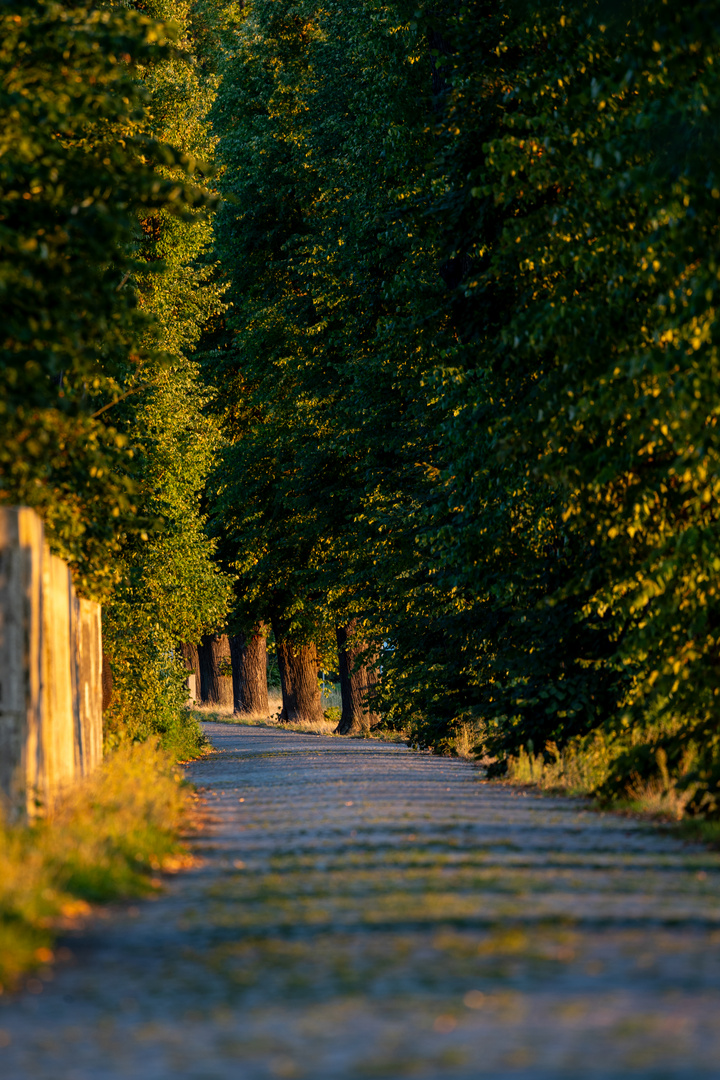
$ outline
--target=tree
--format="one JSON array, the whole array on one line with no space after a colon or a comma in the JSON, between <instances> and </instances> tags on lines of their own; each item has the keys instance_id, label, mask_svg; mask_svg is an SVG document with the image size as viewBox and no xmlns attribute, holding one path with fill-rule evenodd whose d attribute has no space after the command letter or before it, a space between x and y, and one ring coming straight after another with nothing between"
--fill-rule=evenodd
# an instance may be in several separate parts
<instances>
[{"instance_id":1,"label":"tree","mask_svg":"<svg viewBox=\"0 0 720 1080\"><path fill-rule=\"evenodd\" d=\"M163 351L161 363L145 365L137 374L134 394L117 407L118 419L134 446L134 473L139 505L156 526L143 538L126 537L118 563L122 578L104 615L119 692L108 722L113 729L132 730L137 735L159 730L166 734L182 723L184 664L177 655L178 642L194 643L223 624L229 597L229 580L214 560L214 545L205 533L201 501L205 481L221 441L212 418L205 411L209 396L200 379L199 366L193 355L206 325L223 311L222 292L210 255L212 244L212 196L208 191L205 207L174 216L160 208L140 215L136 267L126 286L136 289L139 304L152 319L153 334ZM166 57L149 58L138 73L149 102L142 119L148 134L164 145L173 145L209 184L213 143L206 118L217 86L211 67L197 53L191 3L156 0L142 8L159 19L173 19L178 49ZM214 699L222 700L227 682L214 673ZM179 183L183 177L171 163L164 170L168 182ZM196 687L202 698L203 677Z\"/></svg>"},{"instance_id":2,"label":"tree","mask_svg":"<svg viewBox=\"0 0 720 1080\"><path fill-rule=\"evenodd\" d=\"M216 633L203 636L198 649L201 684L200 696L203 704L217 705L225 707L233 705L233 679L231 669L231 653L228 635L220 633Z\"/></svg>"},{"instance_id":3,"label":"tree","mask_svg":"<svg viewBox=\"0 0 720 1080\"><path fill-rule=\"evenodd\" d=\"M717 7L687 5L680 11L649 2L621 14L606 6L487 7L469 2L451 12L427 12L427 26L446 41L436 176L437 199L433 209L454 275L449 302L459 347L444 354L437 383L448 464L421 538L437 583L460 596L479 627L464 660L471 679L470 712L484 719L489 747L507 754L532 736L539 745L603 726L619 756L613 770L620 791L633 772L656 773L659 748L712 809L718 776L714 727L714 576L710 536L714 527L714 191L714 132L706 123L716 92ZM433 705L429 734L436 738L447 722Z\"/></svg>"},{"instance_id":4,"label":"tree","mask_svg":"<svg viewBox=\"0 0 720 1080\"><path fill-rule=\"evenodd\" d=\"M229 640L232 667L233 707L235 716L267 716L269 711L267 676L267 654L264 627L260 626L247 635L242 634L231 636Z\"/></svg>"},{"instance_id":5,"label":"tree","mask_svg":"<svg viewBox=\"0 0 720 1080\"><path fill-rule=\"evenodd\" d=\"M368 657L367 644L357 641L357 619L350 624L337 628L337 637L342 704L341 716L336 732L343 735L365 733L380 722L380 717L373 709L372 695L379 681L373 662L377 657Z\"/></svg>"},{"instance_id":6,"label":"tree","mask_svg":"<svg viewBox=\"0 0 720 1080\"><path fill-rule=\"evenodd\" d=\"M302 685L312 686L317 661L312 648L377 601L378 548L388 544L367 516L368 498L382 517L378 486L390 476L394 495L398 489L398 471L415 474L411 411L405 407L403 377L373 361L374 330L383 313L382 276L398 259L392 239L377 244L385 212L397 205L397 193L385 191L383 159L389 139L406 146L400 119L417 94L417 80L405 78L411 67L392 14L373 12L375 37L366 36L369 8L343 12L316 4L297 5L286 11L260 0L242 10L213 115L227 199L217 221L218 254L231 281L228 336L206 366L210 377L221 387L223 431L228 442L216 476L213 509L214 530L228 550L228 563L239 573L241 605L262 605L273 621L282 663L305 664ZM310 713L319 712L313 690ZM412 174L421 175L423 162L418 160Z\"/></svg>"},{"instance_id":7,"label":"tree","mask_svg":"<svg viewBox=\"0 0 720 1080\"><path fill-rule=\"evenodd\" d=\"M717 6L636 4L625 13L608 4L495 4L466 0L456 5L278 5L252 0L236 23L214 115L227 200L218 223L218 247L234 306L208 372L222 391L223 462L213 481L213 529L224 538L248 618L273 610L279 640L307 650L333 627L361 621L370 652L380 650L383 678L377 701L384 723L408 725L417 743L451 751L460 724L475 723L481 748L502 758L526 744L564 743L602 728L614 747L620 786L635 768L651 775L658 748L711 808L720 776L715 728L715 415L716 137L709 118L716 93Z\"/></svg>"}]
</instances>

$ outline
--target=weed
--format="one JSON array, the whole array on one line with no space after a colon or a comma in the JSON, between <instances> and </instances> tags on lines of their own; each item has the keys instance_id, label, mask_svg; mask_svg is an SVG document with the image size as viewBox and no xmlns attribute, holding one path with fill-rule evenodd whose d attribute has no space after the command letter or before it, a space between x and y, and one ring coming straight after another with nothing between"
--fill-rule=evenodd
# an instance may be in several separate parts
<instances>
[{"instance_id":1,"label":"weed","mask_svg":"<svg viewBox=\"0 0 720 1080\"><path fill-rule=\"evenodd\" d=\"M628 808L637 812L654 817L678 821L684 817L686 808L696 794L699 784L686 784L679 786L676 778L670 776L667 764L667 755L663 747L657 749L655 756L660 775L657 777L643 778L635 774L627 786ZM681 782L688 770L688 763L684 762L680 771Z\"/></svg>"},{"instance_id":2,"label":"weed","mask_svg":"<svg viewBox=\"0 0 720 1080\"><path fill-rule=\"evenodd\" d=\"M458 725L453 747L453 753L463 760L475 761L474 749L478 739L478 735L476 727L474 724L462 721Z\"/></svg>"},{"instance_id":3,"label":"weed","mask_svg":"<svg viewBox=\"0 0 720 1080\"><path fill-rule=\"evenodd\" d=\"M507 777L511 782L532 784L542 789L563 791L573 795L582 795L594 792L607 778L613 759L612 746L601 731L588 736L574 740L561 751L553 741L546 745L545 753L535 754L531 742L526 748L521 748L517 756L509 757Z\"/></svg>"},{"instance_id":4,"label":"weed","mask_svg":"<svg viewBox=\"0 0 720 1080\"><path fill-rule=\"evenodd\" d=\"M603 788L624 745L620 740L614 741L600 731L574 740L561 752L552 741L546 745L545 754L534 754L532 744L508 760L507 778L513 783L533 785L542 790L560 791L572 795L595 795L601 804L607 808L661 821L675 823L683 822L682 835L713 844L720 842L720 823L697 819L691 824L685 815L700 785L689 781L697 756L692 747L687 749L674 775L669 770L666 751L660 746L654 753L657 775L643 776L635 771L626 782L624 790L609 796Z\"/></svg>"}]
</instances>

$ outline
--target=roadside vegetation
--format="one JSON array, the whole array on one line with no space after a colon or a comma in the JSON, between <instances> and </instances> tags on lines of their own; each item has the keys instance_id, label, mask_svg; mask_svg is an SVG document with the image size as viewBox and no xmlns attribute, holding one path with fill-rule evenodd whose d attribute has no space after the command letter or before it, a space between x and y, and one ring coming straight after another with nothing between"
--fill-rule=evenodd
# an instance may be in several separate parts
<instances>
[{"instance_id":1,"label":"roadside vegetation","mask_svg":"<svg viewBox=\"0 0 720 1080\"><path fill-rule=\"evenodd\" d=\"M543 753L535 753L532 743L507 759L506 779L511 783L531 786L548 793L589 797L598 808L637 816L674 826L675 831L686 838L720 846L720 822L714 817L694 814L689 809L700 785L692 780L695 759L691 751L687 754L679 775L673 775L669 772L667 757L662 747L657 749L655 762L657 774L648 778L638 773L631 774L620 788L612 772L627 747L614 745L603 731L572 740L561 751L555 743L546 744Z\"/></svg>"},{"instance_id":2,"label":"roadside vegetation","mask_svg":"<svg viewBox=\"0 0 720 1080\"><path fill-rule=\"evenodd\" d=\"M172 758L152 741L141 743L127 742L107 756L100 770L64 798L53 814L30 825L0 825L0 987L11 991L23 975L40 972L41 976L55 960L55 939L62 930L88 915L93 904L146 896L161 887L160 874L175 871L188 862L187 852L179 838L179 830L189 828L195 799Z\"/></svg>"}]
</instances>

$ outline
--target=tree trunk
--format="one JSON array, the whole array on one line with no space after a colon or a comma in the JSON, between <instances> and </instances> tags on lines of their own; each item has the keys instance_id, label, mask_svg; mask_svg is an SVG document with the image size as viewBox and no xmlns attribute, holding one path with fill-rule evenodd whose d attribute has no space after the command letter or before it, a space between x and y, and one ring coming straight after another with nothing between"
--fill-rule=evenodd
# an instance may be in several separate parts
<instances>
[{"instance_id":1,"label":"tree trunk","mask_svg":"<svg viewBox=\"0 0 720 1080\"><path fill-rule=\"evenodd\" d=\"M233 703L230 650L228 636L224 634L204 635L198 648L200 675L200 694L203 704L232 707Z\"/></svg>"},{"instance_id":2,"label":"tree trunk","mask_svg":"<svg viewBox=\"0 0 720 1080\"><path fill-rule=\"evenodd\" d=\"M342 709L341 718L336 730L336 734L360 734L368 731L379 723L381 717L372 711L372 703L368 701L368 695L378 682L378 676L375 670L367 665L358 663L358 656L368 647L362 642L349 642L356 625L356 619L345 626L337 628L337 635Z\"/></svg>"},{"instance_id":3,"label":"tree trunk","mask_svg":"<svg viewBox=\"0 0 720 1080\"><path fill-rule=\"evenodd\" d=\"M235 716L267 716L269 712L267 681L267 662L266 639L261 625L248 636L241 635L230 637L229 642L232 661L233 702Z\"/></svg>"},{"instance_id":4,"label":"tree trunk","mask_svg":"<svg viewBox=\"0 0 720 1080\"><path fill-rule=\"evenodd\" d=\"M184 663L185 669L189 675L192 674L195 676L195 696L196 700L201 700L201 682L199 653L198 646L193 643L182 643L179 647Z\"/></svg>"},{"instance_id":5,"label":"tree trunk","mask_svg":"<svg viewBox=\"0 0 720 1080\"><path fill-rule=\"evenodd\" d=\"M315 722L324 720L318 675L319 667L316 646L312 644L306 645L296 645L284 638L279 620L273 619L273 628L277 645L277 656L280 675L283 705L280 717L281 722Z\"/></svg>"}]
</instances>

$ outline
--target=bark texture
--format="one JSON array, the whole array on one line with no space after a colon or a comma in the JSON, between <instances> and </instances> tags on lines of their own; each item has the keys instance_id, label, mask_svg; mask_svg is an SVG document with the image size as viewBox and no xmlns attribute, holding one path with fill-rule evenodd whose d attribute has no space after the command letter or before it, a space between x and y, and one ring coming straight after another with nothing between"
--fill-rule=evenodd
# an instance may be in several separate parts
<instances>
[{"instance_id":1,"label":"bark texture","mask_svg":"<svg viewBox=\"0 0 720 1080\"><path fill-rule=\"evenodd\" d=\"M195 683L196 699L201 701L201 678L200 671L199 650L197 645L192 643L181 643L180 650L187 673L195 675Z\"/></svg>"},{"instance_id":2,"label":"bark texture","mask_svg":"<svg viewBox=\"0 0 720 1080\"><path fill-rule=\"evenodd\" d=\"M339 734L358 734L368 731L379 723L381 717L373 711L367 697L379 681L376 671L372 667L358 662L358 658L367 648L366 643L350 641L357 623L353 620L345 626L337 628L338 653L342 707L341 718L335 732Z\"/></svg>"},{"instance_id":3,"label":"bark texture","mask_svg":"<svg viewBox=\"0 0 720 1080\"><path fill-rule=\"evenodd\" d=\"M312 644L306 645L298 645L291 642L286 638L280 620L273 618L273 628L277 645L277 654L281 683L283 705L280 717L281 722L316 722L324 719L318 675L319 667L316 645Z\"/></svg>"},{"instance_id":4,"label":"bark texture","mask_svg":"<svg viewBox=\"0 0 720 1080\"><path fill-rule=\"evenodd\" d=\"M203 704L226 706L233 706L233 689L230 671L231 658L228 636L224 634L204 635L198 648L200 675L200 696Z\"/></svg>"},{"instance_id":5,"label":"bark texture","mask_svg":"<svg viewBox=\"0 0 720 1080\"><path fill-rule=\"evenodd\" d=\"M233 703L235 716L268 715L269 709L267 681L267 663L266 640L263 627L258 627L252 634L232 636L229 640L232 665Z\"/></svg>"}]
</instances>

